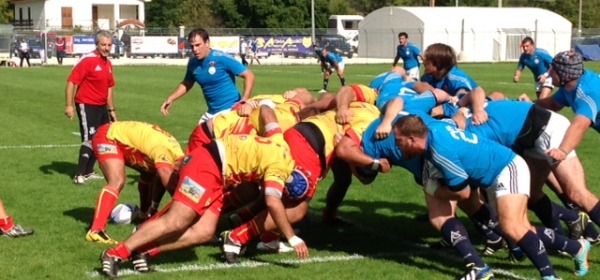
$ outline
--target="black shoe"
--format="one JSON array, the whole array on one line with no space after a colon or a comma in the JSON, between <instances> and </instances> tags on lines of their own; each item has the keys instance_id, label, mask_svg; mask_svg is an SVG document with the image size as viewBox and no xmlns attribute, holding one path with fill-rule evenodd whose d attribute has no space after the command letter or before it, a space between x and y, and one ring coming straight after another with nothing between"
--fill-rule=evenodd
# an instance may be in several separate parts
<instances>
[{"instance_id":1,"label":"black shoe","mask_svg":"<svg viewBox=\"0 0 600 280\"><path fill-rule=\"evenodd\" d=\"M501 237L499 240L495 241L488 240L486 241L486 245L483 251L483 255L491 256L492 255L498 251L507 247L506 243Z\"/></svg>"},{"instance_id":2,"label":"black shoe","mask_svg":"<svg viewBox=\"0 0 600 280\"><path fill-rule=\"evenodd\" d=\"M109 250L104 250L100 257L102 268L102 272L108 276L112 278L116 278L118 276L119 268L119 263L123 260L120 258L115 256L111 256L107 251Z\"/></svg>"},{"instance_id":3,"label":"black shoe","mask_svg":"<svg viewBox=\"0 0 600 280\"><path fill-rule=\"evenodd\" d=\"M238 257L239 257L242 248L242 244L231 239L230 235L232 231L225 231L220 234L222 245L221 243L221 248L223 255L225 259L228 264L234 264L239 263Z\"/></svg>"},{"instance_id":4,"label":"black shoe","mask_svg":"<svg viewBox=\"0 0 600 280\"><path fill-rule=\"evenodd\" d=\"M578 218L577 220L572 222L568 224L569 230L569 238L574 240L578 240L581 237L585 230L585 228L589 222L589 216L584 212L580 211L578 214Z\"/></svg>"},{"instance_id":5,"label":"black shoe","mask_svg":"<svg viewBox=\"0 0 600 280\"><path fill-rule=\"evenodd\" d=\"M147 273L153 271L150 269L149 260L149 255L146 253L140 253L134 252L131 258L131 261L133 265L133 269L136 271L140 273Z\"/></svg>"}]
</instances>

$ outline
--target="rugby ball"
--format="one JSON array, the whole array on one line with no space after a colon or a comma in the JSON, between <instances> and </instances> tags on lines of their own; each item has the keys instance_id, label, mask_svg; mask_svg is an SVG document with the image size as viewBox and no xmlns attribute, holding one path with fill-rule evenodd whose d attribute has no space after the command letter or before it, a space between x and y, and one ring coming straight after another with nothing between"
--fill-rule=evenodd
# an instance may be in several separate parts
<instances>
[{"instance_id":1,"label":"rugby ball","mask_svg":"<svg viewBox=\"0 0 600 280\"><path fill-rule=\"evenodd\" d=\"M113 223L120 224L129 224L137 215L140 210L138 206L132 203L128 203L126 204L119 204L112 210L110 218Z\"/></svg>"}]
</instances>

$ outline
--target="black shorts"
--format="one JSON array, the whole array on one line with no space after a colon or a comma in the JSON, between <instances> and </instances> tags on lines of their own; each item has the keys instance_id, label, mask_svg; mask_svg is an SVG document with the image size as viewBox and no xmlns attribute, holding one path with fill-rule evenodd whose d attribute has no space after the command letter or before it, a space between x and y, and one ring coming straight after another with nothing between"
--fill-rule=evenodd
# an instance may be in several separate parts
<instances>
[{"instance_id":1,"label":"black shorts","mask_svg":"<svg viewBox=\"0 0 600 280\"><path fill-rule=\"evenodd\" d=\"M536 140L543 132L548 124L551 114L551 112L537 105L533 105L530 109L527 116L526 120L521 129L518 137L516 140L516 145L515 149L517 153L520 153L522 150L532 148Z\"/></svg>"},{"instance_id":2,"label":"black shorts","mask_svg":"<svg viewBox=\"0 0 600 280\"><path fill-rule=\"evenodd\" d=\"M104 124L109 123L109 115L107 109L105 105L91 105L80 103L76 103L75 105L77 113L80 123L80 130L81 138L82 142L91 141L97 130L100 126Z\"/></svg>"}]
</instances>

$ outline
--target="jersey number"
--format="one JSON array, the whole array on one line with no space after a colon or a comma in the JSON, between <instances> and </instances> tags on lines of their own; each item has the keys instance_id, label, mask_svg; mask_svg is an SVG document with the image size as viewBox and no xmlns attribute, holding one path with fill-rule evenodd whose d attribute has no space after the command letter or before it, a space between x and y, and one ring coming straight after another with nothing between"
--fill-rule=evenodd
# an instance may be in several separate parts
<instances>
[{"instance_id":1,"label":"jersey number","mask_svg":"<svg viewBox=\"0 0 600 280\"><path fill-rule=\"evenodd\" d=\"M457 140L462 140L469 143L476 144L478 143L478 139L476 134L471 134L472 138L468 138L470 137L464 133L466 132L462 130L455 127L450 126L446 126L447 131L448 131L453 138Z\"/></svg>"}]
</instances>

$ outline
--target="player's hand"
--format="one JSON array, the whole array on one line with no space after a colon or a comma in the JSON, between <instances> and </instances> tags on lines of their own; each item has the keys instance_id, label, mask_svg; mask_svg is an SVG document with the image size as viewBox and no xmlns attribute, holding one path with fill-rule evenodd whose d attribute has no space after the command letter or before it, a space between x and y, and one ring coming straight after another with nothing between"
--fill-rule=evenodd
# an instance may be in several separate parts
<instances>
[{"instance_id":1,"label":"player's hand","mask_svg":"<svg viewBox=\"0 0 600 280\"><path fill-rule=\"evenodd\" d=\"M74 114L75 116L74 107L71 105L67 105L65 108L65 112L64 112L67 117L71 120L73 120Z\"/></svg>"},{"instance_id":2,"label":"player's hand","mask_svg":"<svg viewBox=\"0 0 600 280\"><path fill-rule=\"evenodd\" d=\"M172 101L168 99L161 105L161 111L164 116L170 115L169 114L169 109L172 104Z\"/></svg>"},{"instance_id":3,"label":"player's hand","mask_svg":"<svg viewBox=\"0 0 600 280\"><path fill-rule=\"evenodd\" d=\"M384 139L388 137L392 129L391 125L381 123L377 128L375 134L375 135L377 139Z\"/></svg>"},{"instance_id":4,"label":"player's hand","mask_svg":"<svg viewBox=\"0 0 600 280\"><path fill-rule=\"evenodd\" d=\"M336 146L342 139L344 135L342 134L344 133L338 132L334 135L334 146Z\"/></svg>"},{"instance_id":5,"label":"player's hand","mask_svg":"<svg viewBox=\"0 0 600 280\"><path fill-rule=\"evenodd\" d=\"M295 236L288 240L288 242L294 249L298 258L303 259L307 258L309 257L309 253L308 248L305 242L300 238L296 236Z\"/></svg>"},{"instance_id":6,"label":"player's hand","mask_svg":"<svg viewBox=\"0 0 600 280\"><path fill-rule=\"evenodd\" d=\"M380 158L379 160L379 164L380 172L382 173L386 173L390 171L392 167L388 160L385 158Z\"/></svg>"},{"instance_id":7,"label":"player's hand","mask_svg":"<svg viewBox=\"0 0 600 280\"><path fill-rule=\"evenodd\" d=\"M286 99L290 99L294 98L297 94L298 93L294 90L288 90L283 93L283 97Z\"/></svg>"},{"instance_id":8,"label":"player's hand","mask_svg":"<svg viewBox=\"0 0 600 280\"><path fill-rule=\"evenodd\" d=\"M344 109L338 108L336 115L336 122L339 124L344 124L349 123L349 122L353 116L353 114L349 109L345 108Z\"/></svg>"},{"instance_id":9,"label":"player's hand","mask_svg":"<svg viewBox=\"0 0 600 280\"><path fill-rule=\"evenodd\" d=\"M567 156L567 153L558 148L553 148L546 151L546 154L550 156L555 162L559 162L565 160Z\"/></svg>"},{"instance_id":10,"label":"player's hand","mask_svg":"<svg viewBox=\"0 0 600 280\"><path fill-rule=\"evenodd\" d=\"M513 81L514 83L518 83L520 79L520 77L518 76L514 76Z\"/></svg>"},{"instance_id":11,"label":"player's hand","mask_svg":"<svg viewBox=\"0 0 600 280\"><path fill-rule=\"evenodd\" d=\"M250 115L253 110L253 105L247 102L238 107L237 111L238 115L242 117L246 117Z\"/></svg>"},{"instance_id":12,"label":"player's hand","mask_svg":"<svg viewBox=\"0 0 600 280\"><path fill-rule=\"evenodd\" d=\"M480 110L473 111L472 116L472 120L473 124L478 125L484 124L484 123L488 121L488 115L486 111L482 109L478 109Z\"/></svg>"},{"instance_id":13,"label":"player's hand","mask_svg":"<svg viewBox=\"0 0 600 280\"><path fill-rule=\"evenodd\" d=\"M115 122L118 121L117 116L115 111L113 110L114 111L109 111L109 115L110 119L111 122Z\"/></svg>"},{"instance_id":14,"label":"player's hand","mask_svg":"<svg viewBox=\"0 0 600 280\"><path fill-rule=\"evenodd\" d=\"M522 93L518 98L519 101L526 101L531 102L531 100L526 93Z\"/></svg>"},{"instance_id":15,"label":"player's hand","mask_svg":"<svg viewBox=\"0 0 600 280\"><path fill-rule=\"evenodd\" d=\"M541 74L543 75L538 76L539 83L543 84L545 81L547 77L545 74Z\"/></svg>"}]
</instances>

